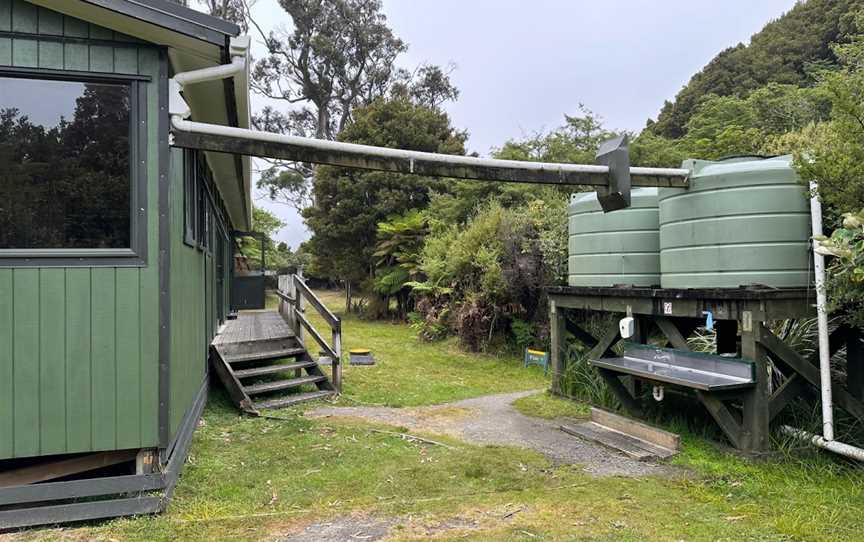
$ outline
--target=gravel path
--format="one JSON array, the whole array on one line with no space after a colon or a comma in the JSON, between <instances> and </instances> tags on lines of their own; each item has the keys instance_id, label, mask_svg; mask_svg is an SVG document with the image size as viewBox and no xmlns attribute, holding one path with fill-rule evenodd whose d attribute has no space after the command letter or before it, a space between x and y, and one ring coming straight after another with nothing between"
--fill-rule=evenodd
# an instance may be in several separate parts
<instances>
[{"instance_id":1,"label":"gravel path","mask_svg":"<svg viewBox=\"0 0 864 542\"><path fill-rule=\"evenodd\" d=\"M539 390L484 396L436 406L416 408L358 407L321 407L305 413L310 418L335 417L351 417L425 432L450 435L470 443L517 446L537 450L556 463L583 465L586 472L598 476L623 476L632 477L681 475L680 471L670 466L637 461L599 445L563 433L559 428L562 420L547 420L523 415L512 406L514 400L540 392Z\"/></svg>"}]
</instances>

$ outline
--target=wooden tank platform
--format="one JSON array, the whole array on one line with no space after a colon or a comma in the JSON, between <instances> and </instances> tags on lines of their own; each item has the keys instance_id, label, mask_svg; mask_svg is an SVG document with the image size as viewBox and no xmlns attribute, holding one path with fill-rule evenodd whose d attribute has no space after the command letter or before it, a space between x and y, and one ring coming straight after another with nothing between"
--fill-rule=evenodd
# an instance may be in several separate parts
<instances>
[{"instance_id":1,"label":"wooden tank platform","mask_svg":"<svg viewBox=\"0 0 864 542\"><path fill-rule=\"evenodd\" d=\"M818 360L803 357L770 330L774 321L815 316L815 291L811 289L736 288L720 289L673 289L630 287L549 287L553 377L552 391L560 394L560 380L566 369L562 353L563 339L568 333L591 348L588 358L627 411L636 416L642 415L642 386L665 386L689 390L697 397L736 448L755 453L768 451L771 423L794 398L804 395L812 396L819 386ZM705 326L709 311L714 321L717 347L713 357L753 364L753 385L728 388L705 389L694 376L692 386L686 378L670 383L668 378L652 378L653 366L649 355L635 365L626 355L620 356L611 348L620 341L619 318L615 318L596 337L580 326L579 317L591 312L633 316L636 327L631 343L647 344L650 337L659 335L663 344L657 345L658 355L668 363L688 362L679 368L685 372L694 368L687 340L698 328ZM840 326L831 333L831 353L846 347L848 359L846 385L835 385L835 404L864 422L864 360L860 329ZM708 358L703 366L696 369L710 372L717 364ZM772 366L782 374L773 377L769 372Z\"/></svg>"}]
</instances>

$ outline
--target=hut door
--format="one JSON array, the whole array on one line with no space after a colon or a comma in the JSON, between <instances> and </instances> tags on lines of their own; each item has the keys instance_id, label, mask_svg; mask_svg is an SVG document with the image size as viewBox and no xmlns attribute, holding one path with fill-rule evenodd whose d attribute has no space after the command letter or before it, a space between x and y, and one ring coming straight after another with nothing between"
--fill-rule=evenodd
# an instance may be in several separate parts
<instances>
[{"instance_id":1,"label":"hut door","mask_svg":"<svg viewBox=\"0 0 864 542\"><path fill-rule=\"evenodd\" d=\"M263 234L256 232L243 232L233 231L231 237L231 244L233 251L231 290L231 302L232 310L249 310L265 308L265 238Z\"/></svg>"}]
</instances>

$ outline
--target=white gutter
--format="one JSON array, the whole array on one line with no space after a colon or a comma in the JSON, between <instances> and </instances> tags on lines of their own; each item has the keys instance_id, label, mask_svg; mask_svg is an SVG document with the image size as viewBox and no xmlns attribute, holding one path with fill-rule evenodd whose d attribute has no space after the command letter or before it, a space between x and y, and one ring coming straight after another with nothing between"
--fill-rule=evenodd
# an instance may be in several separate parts
<instances>
[{"instance_id":1,"label":"white gutter","mask_svg":"<svg viewBox=\"0 0 864 542\"><path fill-rule=\"evenodd\" d=\"M811 181L810 186L811 197L810 201L813 244L813 252L817 302L817 313L819 353L823 435L816 435L785 425L780 430L789 435L810 442L816 446L859 461L864 461L864 449L836 441L834 433L833 404L830 359L830 346L828 326L824 255L818 250L818 239L823 235L822 212L821 201L818 192L818 183Z\"/></svg>"}]
</instances>

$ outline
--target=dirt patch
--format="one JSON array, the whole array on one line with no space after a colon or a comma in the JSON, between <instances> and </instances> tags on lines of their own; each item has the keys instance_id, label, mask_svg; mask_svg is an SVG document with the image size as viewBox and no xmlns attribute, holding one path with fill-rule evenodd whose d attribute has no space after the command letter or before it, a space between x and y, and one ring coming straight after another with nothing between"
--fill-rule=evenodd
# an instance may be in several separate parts
<instances>
[{"instance_id":1,"label":"dirt patch","mask_svg":"<svg viewBox=\"0 0 864 542\"><path fill-rule=\"evenodd\" d=\"M344 542L348 541L371 542L382 540L387 537L396 522L395 520L355 517L341 517L325 522L309 524L302 531L277 539L277 542Z\"/></svg>"},{"instance_id":2,"label":"dirt patch","mask_svg":"<svg viewBox=\"0 0 864 542\"><path fill-rule=\"evenodd\" d=\"M521 414L512 405L513 401L540 392L534 391L490 395L437 406L418 408L357 407L323 407L307 412L306 416L313 418L338 417L357 418L372 422L404 427L410 430L449 435L470 443L515 446L537 450L556 463L583 465L586 472L599 476L676 476L681 474L679 470L665 465L637 461L601 446L563 433L559 428L562 420L546 420Z\"/></svg>"},{"instance_id":3,"label":"dirt patch","mask_svg":"<svg viewBox=\"0 0 864 542\"><path fill-rule=\"evenodd\" d=\"M468 531L478 529L481 525L478 520L459 517L452 518L442 522L426 523L411 517L399 518L381 518L348 516L335 518L328 521L309 524L300 531L275 539L276 542L372 542L386 540L397 533L417 537L423 537L450 531Z\"/></svg>"}]
</instances>

